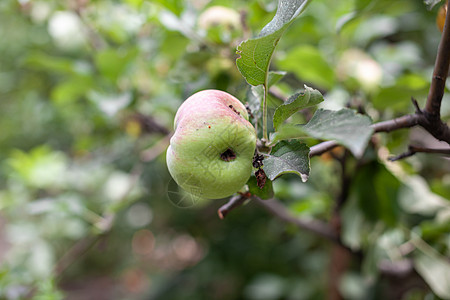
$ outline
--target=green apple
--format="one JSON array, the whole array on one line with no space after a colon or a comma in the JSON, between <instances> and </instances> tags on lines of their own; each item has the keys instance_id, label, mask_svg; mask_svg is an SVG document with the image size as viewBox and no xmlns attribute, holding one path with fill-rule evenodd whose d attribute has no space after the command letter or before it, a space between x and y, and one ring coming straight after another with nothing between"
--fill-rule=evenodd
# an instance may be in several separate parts
<instances>
[{"instance_id":1,"label":"green apple","mask_svg":"<svg viewBox=\"0 0 450 300\"><path fill-rule=\"evenodd\" d=\"M191 96L181 105L176 114L174 122L175 131L170 141L166 156L168 169L175 182L185 190L198 197L210 199L218 199L230 196L241 189L250 177L252 170L252 162L256 145L256 135L254 127L248 120L248 114L246 109L240 101L228 93L217 90L204 90Z\"/></svg>"}]
</instances>

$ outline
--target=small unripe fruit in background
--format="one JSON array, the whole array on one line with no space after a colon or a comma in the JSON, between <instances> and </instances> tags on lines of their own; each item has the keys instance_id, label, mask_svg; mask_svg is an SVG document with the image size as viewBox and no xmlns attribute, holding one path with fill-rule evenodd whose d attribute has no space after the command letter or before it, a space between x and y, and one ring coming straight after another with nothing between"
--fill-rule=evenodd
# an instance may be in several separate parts
<instances>
[{"instance_id":1,"label":"small unripe fruit in background","mask_svg":"<svg viewBox=\"0 0 450 300\"><path fill-rule=\"evenodd\" d=\"M436 20L437 25L441 32L443 31L444 26L447 12L448 6L448 1L446 1L446 3L442 6L440 8L438 12L438 14Z\"/></svg>"},{"instance_id":2,"label":"small unripe fruit in background","mask_svg":"<svg viewBox=\"0 0 450 300\"><path fill-rule=\"evenodd\" d=\"M383 72L380 64L363 51L355 48L351 48L345 51L344 51L339 60L336 68L338 77L340 80L348 82L348 79L354 79L360 88L368 92L373 91L378 89L382 80Z\"/></svg>"},{"instance_id":3,"label":"small unripe fruit in background","mask_svg":"<svg viewBox=\"0 0 450 300\"><path fill-rule=\"evenodd\" d=\"M242 26L239 13L233 9L222 6L213 6L206 9L198 18L198 26L202 35L206 36L210 40L216 43L222 44L223 43L227 44L231 42L242 35Z\"/></svg>"},{"instance_id":4,"label":"small unripe fruit in background","mask_svg":"<svg viewBox=\"0 0 450 300\"><path fill-rule=\"evenodd\" d=\"M233 96L225 92L216 90L205 90L192 95L181 105L176 114L174 123L175 131L168 148L166 158L169 171L172 177L178 185L195 196L210 199L218 199L228 197L240 190L247 182L252 172L252 161L256 146L256 135L254 127L248 120L248 114L244 105Z\"/></svg>"},{"instance_id":5,"label":"small unripe fruit in background","mask_svg":"<svg viewBox=\"0 0 450 300\"><path fill-rule=\"evenodd\" d=\"M221 6L213 6L208 8L199 16L198 23L199 27L206 30L216 26L222 26L231 30L236 30L241 29L240 14L233 9Z\"/></svg>"}]
</instances>

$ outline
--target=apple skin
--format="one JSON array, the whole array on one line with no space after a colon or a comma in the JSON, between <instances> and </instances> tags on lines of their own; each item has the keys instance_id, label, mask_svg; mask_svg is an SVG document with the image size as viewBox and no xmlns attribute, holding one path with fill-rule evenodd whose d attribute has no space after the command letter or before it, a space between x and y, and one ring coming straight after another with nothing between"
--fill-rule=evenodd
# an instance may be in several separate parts
<instances>
[{"instance_id":1,"label":"apple skin","mask_svg":"<svg viewBox=\"0 0 450 300\"><path fill-rule=\"evenodd\" d=\"M248 114L246 109L240 101L228 93L217 90L205 90L197 93L188 98L179 108L176 114L174 122L175 131L170 141L166 156L167 164L170 174L177 184L190 193L201 198L212 199L221 199L232 195L243 187L252 173L252 161L256 146L256 135L254 127L248 120Z\"/></svg>"}]
</instances>

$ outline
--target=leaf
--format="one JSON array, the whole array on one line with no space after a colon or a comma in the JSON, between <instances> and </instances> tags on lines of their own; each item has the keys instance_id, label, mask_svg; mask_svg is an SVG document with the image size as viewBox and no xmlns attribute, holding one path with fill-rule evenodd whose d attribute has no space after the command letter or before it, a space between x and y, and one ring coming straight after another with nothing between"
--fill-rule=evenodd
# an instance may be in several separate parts
<instances>
[{"instance_id":1,"label":"leaf","mask_svg":"<svg viewBox=\"0 0 450 300\"><path fill-rule=\"evenodd\" d=\"M268 87L270 87L276 83L283 78L286 74L286 72L282 71L270 71L268 76Z\"/></svg>"},{"instance_id":2,"label":"leaf","mask_svg":"<svg viewBox=\"0 0 450 300\"><path fill-rule=\"evenodd\" d=\"M353 11L342 16L337 20L336 25L336 32L339 34L344 27L344 26L348 24L359 16L357 12L355 11Z\"/></svg>"},{"instance_id":3,"label":"leaf","mask_svg":"<svg viewBox=\"0 0 450 300\"><path fill-rule=\"evenodd\" d=\"M93 86L94 84L91 76L73 76L69 79L64 81L59 84L52 90L51 95L52 100L59 104L64 104L75 101L79 98L84 97Z\"/></svg>"},{"instance_id":4,"label":"leaf","mask_svg":"<svg viewBox=\"0 0 450 300\"><path fill-rule=\"evenodd\" d=\"M255 107L258 111L261 110L262 112L262 105L264 97L264 87L261 85L257 86L254 86L251 88L252 96L254 102L252 106L250 107ZM268 107L275 108L276 108L284 103L283 101L277 98L273 97L269 94L267 99L267 103Z\"/></svg>"},{"instance_id":5,"label":"leaf","mask_svg":"<svg viewBox=\"0 0 450 300\"><path fill-rule=\"evenodd\" d=\"M108 116L111 117L115 115L122 109L128 106L133 100L133 96L130 92L126 92L121 94L106 94L96 91L91 91L87 96L91 101L97 105L100 110Z\"/></svg>"},{"instance_id":6,"label":"leaf","mask_svg":"<svg viewBox=\"0 0 450 300\"><path fill-rule=\"evenodd\" d=\"M317 110L312 118L304 127L304 131L309 135L317 139L334 140L348 148L357 157L361 157L374 130L370 126L372 122L369 117L359 114L352 110L344 108L338 111L333 111L321 109Z\"/></svg>"},{"instance_id":7,"label":"leaf","mask_svg":"<svg viewBox=\"0 0 450 300\"><path fill-rule=\"evenodd\" d=\"M279 0L276 14L272 20L262 30L258 37L244 41L237 47L237 52L240 56L236 61L238 69L249 84L255 86L263 84L267 85L268 71L274 50L284 32L293 20L303 11L310 0Z\"/></svg>"},{"instance_id":8,"label":"leaf","mask_svg":"<svg viewBox=\"0 0 450 300\"><path fill-rule=\"evenodd\" d=\"M357 157L361 157L373 132L371 126L371 121L369 117L359 114L352 110L344 108L338 111L334 111L318 109L310 121L305 125L292 125L286 124L281 126L279 130L271 136L271 142L274 143L281 140L298 138L302 138L309 136L319 139L330 140L334 140L340 144L348 148Z\"/></svg>"},{"instance_id":9,"label":"leaf","mask_svg":"<svg viewBox=\"0 0 450 300\"><path fill-rule=\"evenodd\" d=\"M319 91L311 88L305 85L305 91L298 92L291 96L283 105L279 106L276 110L273 119L273 123L276 131L281 123L282 124L285 120L298 111L304 108L315 105L323 101L323 97Z\"/></svg>"},{"instance_id":10,"label":"leaf","mask_svg":"<svg viewBox=\"0 0 450 300\"><path fill-rule=\"evenodd\" d=\"M450 263L445 258L431 256L421 253L414 258L415 268L417 271L423 278L431 288L434 293L440 297L444 299L450 299Z\"/></svg>"},{"instance_id":11,"label":"leaf","mask_svg":"<svg viewBox=\"0 0 450 300\"><path fill-rule=\"evenodd\" d=\"M267 178L264 187L260 189L257 184L257 180L255 176L251 176L247 183L249 190L250 193L259 197L264 200L272 198L274 195L273 186L272 181Z\"/></svg>"},{"instance_id":12,"label":"leaf","mask_svg":"<svg viewBox=\"0 0 450 300\"><path fill-rule=\"evenodd\" d=\"M334 85L335 81L335 74L333 69L323 56L317 47L315 47L308 45L301 45L289 52L284 58L277 61L277 66L285 70L292 72L304 81L310 82L316 85L330 90Z\"/></svg>"},{"instance_id":13,"label":"leaf","mask_svg":"<svg viewBox=\"0 0 450 300\"><path fill-rule=\"evenodd\" d=\"M293 140L295 141L283 141L274 146L269 157L264 159L264 166L263 168L267 176L271 181L283 174L292 173L299 175L304 183L306 182L309 176L310 167L309 160L309 148L303 143Z\"/></svg>"},{"instance_id":14,"label":"leaf","mask_svg":"<svg viewBox=\"0 0 450 300\"><path fill-rule=\"evenodd\" d=\"M95 63L98 69L103 76L113 81L117 80L120 75L126 70L127 66L131 63L138 53L138 49L132 48L134 49L128 49L125 51L121 49L106 49L97 53L95 59Z\"/></svg>"},{"instance_id":15,"label":"leaf","mask_svg":"<svg viewBox=\"0 0 450 300\"><path fill-rule=\"evenodd\" d=\"M417 214L425 216L432 216L438 212L450 207L450 203L444 198L432 192L425 179L420 176L409 176L403 179L404 186L402 186L399 196L399 202L403 210L412 214Z\"/></svg>"},{"instance_id":16,"label":"leaf","mask_svg":"<svg viewBox=\"0 0 450 300\"><path fill-rule=\"evenodd\" d=\"M70 60L62 58L55 57L50 57L44 54L36 53L28 56L25 62L31 67L44 70L51 71L55 73L63 73L72 74L74 70L73 64Z\"/></svg>"},{"instance_id":17,"label":"leaf","mask_svg":"<svg viewBox=\"0 0 450 300\"><path fill-rule=\"evenodd\" d=\"M356 198L361 212L364 214L364 219L373 222L377 222L381 220L388 226L395 226L397 223L399 218L400 212L398 201L398 195L401 184L398 179L389 172L386 167L374 161L362 167L352 177L351 195Z\"/></svg>"},{"instance_id":18,"label":"leaf","mask_svg":"<svg viewBox=\"0 0 450 300\"><path fill-rule=\"evenodd\" d=\"M272 144L275 144L280 141L285 140L303 138L307 138L308 136L304 129L303 125L286 124L282 124L275 133L274 133L270 135L270 140Z\"/></svg>"}]
</instances>

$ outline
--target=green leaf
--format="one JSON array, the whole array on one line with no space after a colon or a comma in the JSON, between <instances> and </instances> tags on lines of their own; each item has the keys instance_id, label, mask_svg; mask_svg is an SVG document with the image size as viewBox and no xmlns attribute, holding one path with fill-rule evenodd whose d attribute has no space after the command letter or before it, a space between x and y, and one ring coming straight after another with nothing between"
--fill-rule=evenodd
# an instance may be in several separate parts
<instances>
[{"instance_id":1,"label":"green leaf","mask_svg":"<svg viewBox=\"0 0 450 300\"><path fill-rule=\"evenodd\" d=\"M275 84L280 80L286 75L286 72L282 71L270 71L268 76L268 87L270 87Z\"/></svg>"},{"instance_id":2,"label":"green leaf","mask_svg":"<svg viewBox=\"0 0 450 300\"><path fill-rule=\"evenodd\" d=\"M182 1L172 0L155 0L155 2L161 5L169 10L178 16L182 13L183 9L183 3Z\"/></svg>"},{"instance_id":3,"label":"green leaf","mask_svg":"<svg viewBox=\"0 0 450 300\"><path fill-rule=\"evenodd\" d=\"M128 49L124 51L121 49L106 49L96 54L95 61L97 67L103 76L113 81L117 80L119 76L123 73L129 64L131 63L138 53L137 49Z\"/></svg>"},{"instance_id":4,"label":"green leaf","mask_svg":"<svg viewBox=\"0 0 450 300\"><path fill-rule=\"evenodd\" d=\"M61 73L72 74L74 73L74 65L72 61L68 59L54 56L50 56L45 54L39 53L32 53L26 58L26 62L28 66L57 73Z\"/></svg>"},{"instance_id":5,"label":"green leaf","mask_svg":"<svg viewBox=\"0 0 450 300\"><path fill-rule=\"evenodd\" d=\"M297 125L282 125L276 134L271 135L271 142L274 143L281 140L297 138L301 138L309 136L319 139L329 140L333 140L346 147L357 157L361 157L373 132L371 126L371 121L369 117L359 114L352 110L344 108L338 111L333 111L321 109L317 110L311 120L305 126Z\"/></svg>"},{"instance_id":6,"label":"green leaf","mask_svg":"<svg viewBox=\"0 0 450 300\"><path fill-rule=\"evenodd\" d=\"M269 157L264 159L264 164L263 168L267 176L271 181L283 174L292 173L299 175L304 183L306 182L309 176L310 167L309 158L309 148L303 143L293 140L295 141L283 141L274 146Z\"/></svg>"},{"instance_id":7,"label":"green leaf","mask_svg":"<svg viewBox=\"0 0 450 300\"><path fill-rule=\"evenodd\" d=\"M434 293L440 297L444 299L450 299L450 263L446 259L439 257L435 256L431 256L421 253L415 257L414 261L416 270L423 278L431 288Z\"/></svg>"},{"instance_id":8,"label":"green leaf","mask_svg":"<svg viewBox=\"0 0 450 300\"><path fill-rule=\"evenodd\" d=\"M375 108L380 110L389 109L395 112L404 112L411 104L410 99L412 94L416 99L425 98L428 92L429 81L425 78L417 74L407 74L398 78L394 85L381 88L377 94L373 98L371 102Z\"/></svg>"},{"instance_id":9,"label":"green leaf","mask_svg":"<svg viewBox=\"0 0 450 300\"><path fill-rule=\"evenodd\" d=\"M278 131L270 135L270 140L272 144L275 144L280 141L285 140L302 138L306 138L309 136L308 135L304 129L304 126L302 125L287 124L283 124L279 127Z\"/></svg>"},{"instance_id":10,"label":"green leaf","mask_svg":"<svg viewBox=\"0 0 450 300\"><path fill-rule=\"evenodd\" d=\"M309 135L317 139L334 140L348 148L357 157L361 157L365 149L373 132L371 125L371 121L369 117L357 113L353 110L344 108L338 111L333 111L321 109L317 110L312 118L304 127L305 132Z\"/></svg>"},{"instance_id":11,"label":"green leaf","mask_svg":"<svg viewBox=\"0 0 450 300\"><path fill-rule=\"evenodd\" d=\"M253 86L252 89L251 87L252 93L257 100L258 105L253 107L262 110L262 106L264 95L264 87L261 85L257 86ZM284 72L269 72L268 87L272 86L274 84L280 80L286 73ZM277 107L283 103L282 100L272 97L269 94L268 101L268 106L271 107Z\"/></svg>"},{"instance_id":12,"label":"green leaf","mask_svg":"<svg viewBox=\"0 0 450 300\"><path fill-rule=\"evenodd\" d=\"M92 77L86 76L73 76L68 80L64 81L59 84L52 90L51 94L51 98L57 103L62 104L66 104L77 100L82 97L86 95L87 93L94 85Z\"/></svg>"},{"instance_id":13,"label":"green leaf","mask_svg":"<svg viewBox=\"0 0 450 300\"><path fill-rule=\"evenodd\" d=\"M335 81L335 76L333 68L329 64L317 48L309 45L302 45L289 52L283 59L277 62L278 67L296 74L301 80L306 81L327 89L331 89L334 85Z\"/></svg>"},{"instance_id":14,"label":"green leaf","mask_svg":"<svg viewBox=\"0 0 450 300\"><path fill-rule=\"evenodd\" d=\"M403 178L403 185L400 191L399 198L399 202L403 210L412 214L417 214L425 216L431 216L440 211L450 208L450 202L446 199L432 192L428 184L424 178L416 175L417 176L410 176Z\"/></svg>"},{"instance_id":15,"label":"green leaf","mask_svg":"<svg viewBox=\"0 0 450 300\"><path fill-rule=\"evenodd\" d=\"M315 105L323 101L323 97L319 91L311 88L305 85L305 91L298 92L291 96L283 105L279 106L276 110L273 118L273 122L275 130L279 129L278 128L285 120L298 111L304 108Z\"/></svg>"},{"instance_id":16,"label":"green leaf","mask_svg":"<svg viewBox=\"0 0 450 300\"><path fill-rule=\"evenodd\" d=\"M263 29L258 37L244 41L237 47L237 53L241 56L235 61L239 70L248 83L254 86L265 84L267 85L269 65L275 48L284 32L293 20L303 11L310 0L279 0L277 12L273 19Z\"/></svg>"},{"instance_id":17,"label":"green leaf","mask_svg":"<svg viewBox=\"0 0 450 300\"><path fill-rule=\"evenodd\" d=\"M263 188L261 190L258 186L256 177L252 175L248 181L247 183L249 190L250 193L259 197L264 200L272 198L274 195L273 186L272 181L268 178L267 177L266 182Z\"/></svg>"},{"instance_id":18,"label":"green leaf","mask_svg":"<svg viewBox=\"0 0 450 300\"><path fill-rule=\"evenodd\" d=\"M424 240L437 239L446 235L450 232L450 222L439 222L438 218L434 219L436 220L428 221L423 221L420 225L420 227L421 235Z\"/></svg>"},{"instance_id":19,"label":"green leaf","mask_svg":"<svg viewBox=\"0 0 450 300\"><path fill-rule=\"evenodd\" d=\"M381 164L375 161L360 168L360 170L355 174L353 174L353 182L351 190L351 195L357 199L359 206L365 217L364 219L374 222L382 221L389 226L395 226L399 217L400 211L398 200L398 196L401 184L398 179L394 176Z\"/></svg>"}]
</instances>

